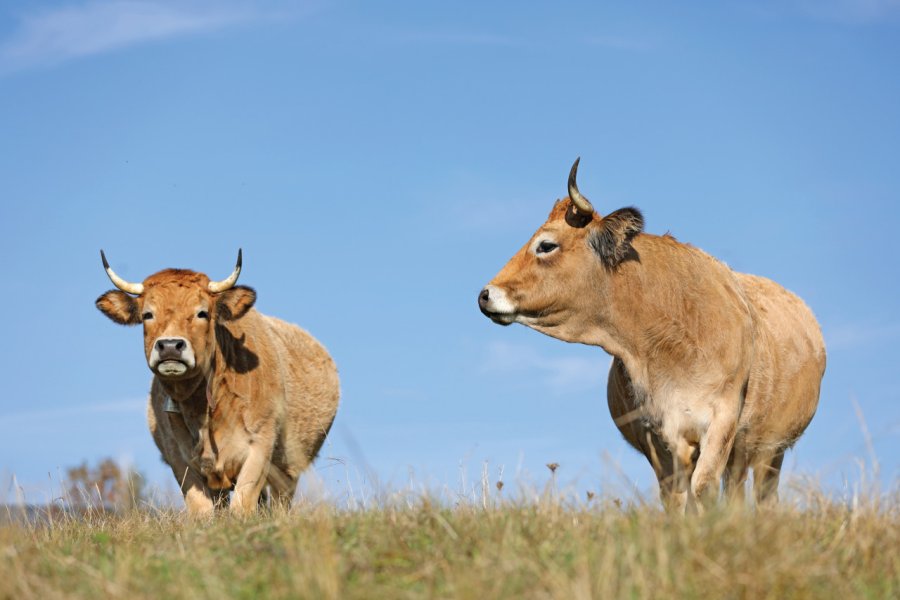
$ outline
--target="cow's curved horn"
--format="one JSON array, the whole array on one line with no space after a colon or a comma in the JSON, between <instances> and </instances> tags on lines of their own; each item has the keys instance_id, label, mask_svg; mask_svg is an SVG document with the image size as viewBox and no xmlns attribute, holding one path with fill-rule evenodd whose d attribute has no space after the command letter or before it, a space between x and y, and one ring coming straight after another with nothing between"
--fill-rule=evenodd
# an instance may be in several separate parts
<instances>
[{"instance_id":1,"label":"cow's curved horn","mask_svg":"<svg viewBox=\"0 0 900 600\"><path fill-rule=\"evenodd\" d=\"M571 168L568 180L568 195L579 211L586 215L590 215L595 211L590 202L579 192L576 181L578 165L581 157L577 157Z\"/></svg>"},{"instance_id":2,"label":"cow's curved horn","mask_svg":"<svg viewBox=\"0 0 900 600\"><path fill-rule=\"evenodd\" d=\"M142 283L132 283L125 280L118 276L111 268L106 258L103 249L100 250L102 262L108 276L114 285L119 289L127 293L139 296L143 293L144 287Z\"/></svg>"},{"instance_id":3,"label":"cow's curved horn","mask_svg":"<svg viewBox=\"0 0 900 600\"><path fill-rule=\"evenodd\" d=\"M238 279L242 266L242 250L239 248L236 265L231 275L227 278L221 281L210 281L208 285L209 292L216 293L225 291L233 287Z\"/></svg>"}]
</instances>

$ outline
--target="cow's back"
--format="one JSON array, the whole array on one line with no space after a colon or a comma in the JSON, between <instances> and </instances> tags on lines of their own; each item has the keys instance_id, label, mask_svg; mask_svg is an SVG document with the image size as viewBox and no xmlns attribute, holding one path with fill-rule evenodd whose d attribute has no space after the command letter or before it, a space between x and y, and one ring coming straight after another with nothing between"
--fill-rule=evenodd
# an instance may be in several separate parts
<instances>
[{"instance_id":1,"label":"cow's back","mask_svg":"<svg viewBox=\"0 0 900 600\"><path fill-rule=\"evenodd\" d=\"M754 359L740 424L745 446L750 455L786 449L794 444L811 420L817 408L821 381L825 368L825 347L820 328L812 312L800 298L769 279L747 274L735 273L754 311L755 325Z\"/></svg>"},{"instance_id":2,"label":"cow's back","mask_svg":"<svg viewBox=\"0 0 900 600\"><path fill-rule=\"evenodd\" d=\"M278 358L280 375L283 379L284 391L284 403L281 409L281 444L276 450L276 460L283 457L283 464L290 475L296 476L314 459L325 439L336 413L339 400L339 381L335 363L322 345L309 333L297 326L273 317L260 315L261 319L269 333L269 339Z\"/></svg>"}]
</instances>

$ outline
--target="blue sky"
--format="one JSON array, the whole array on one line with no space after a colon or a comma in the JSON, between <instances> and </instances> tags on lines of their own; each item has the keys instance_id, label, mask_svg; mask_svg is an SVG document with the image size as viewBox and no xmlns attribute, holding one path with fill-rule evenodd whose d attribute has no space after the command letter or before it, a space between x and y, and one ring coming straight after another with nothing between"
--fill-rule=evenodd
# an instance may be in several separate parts
<instances>
[{"instance_id":1,"label":"blue sky","mask_svg":"<svg viewBox=\"0 0 900 600\"><path fill-rule=\"evenodd\" d=\"M0 482L9 498L13 474L29 500L46 500L67 466L109 455L133 464L162 486L172 486L146 428L142 407L149 381L139 329L116 326L94 309L93 300L110 287L97 253L102 246L119 274L136 281L164 267L190 267L220 279L230 272L238 246L245 252L241 281L258 289L258 309L304 326L328 347L340 367L344 400L316 471L335 496L346 494L346 481L395 488L410 480L460 491L461 470L476 480L486 460L490 476L544 482L547 462L560 462L559 480L586 489L651 485L651 470L615 431L605 405L606 354L597 348L564 344L521 327L498 328L478 313L475 295L544 220L555 199L564 195L568 167L581 155L579 186L602 213L630 204L642 208L650 233L670 232L744 271L770 277L805 298L823 325L829 354L819 412L786 463L790 471L832 482L859 478L859 460L871 460L853 402L865 416L884 482L894 482L900 472L900 270L897 265L900 215L900 1L844 0L768 2L513 3L221 2L6 2L0 10L0 225L7 343L0 345Z\"/></svg>"}]
</instances>

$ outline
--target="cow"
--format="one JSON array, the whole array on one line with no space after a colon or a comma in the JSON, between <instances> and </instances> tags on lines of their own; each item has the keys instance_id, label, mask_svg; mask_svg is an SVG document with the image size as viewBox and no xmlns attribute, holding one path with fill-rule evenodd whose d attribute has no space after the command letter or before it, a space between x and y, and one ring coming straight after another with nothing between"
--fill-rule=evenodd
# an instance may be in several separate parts
<instances>
[{"instance_id":1,"label":"cow","mask_svg":"<svg viewBox=\"0 0 900 600\"><path fill-rule=\"evenodd\" d=\"M143 324L144 349L148 367L153 373L146 416L153 439L180 486L189 514L206 515L227 504L232 514L251 514L268 495L267 482L274 501L287 506L293 497L299 477L317 455L333 422L339 402L339 382L335 363L322 345L307 332L296 326L255 311L256 292L250 287L236 284L243 263L240 249L233 273L223 281L211 281L207 275L185 269L166 269L149 276L141 283L127 282L115 274L101 249L102 266L117 289L108 291L95 300L97 308L114 322L125 325Z\"/></svg>"},{"instance_id":2,"label":"cow","mask_svg":"<svg viewBox=\"0 0 900 600\"><path fill-rule=\"evenodd\" d=\"M556 202L546 222L477 296L481 312L500 325L518 323L558 339L601 347L613 357L607 384L607 402L615 424L628 443L647 457L657 477L662 504L675 512L701 511L718 497L723 483L728 498L743 498L749 469L753 469L753 494L758 505L777 500L777 487L784 453L800 438L816 411L826 358L823 337L814 315L801 299L767 278L739 273L697 248L680 242L668 234L661 236L645 233L643 215L632 206L601 216L577 189L577 159L569 173L568 196Z\"/></svg>"}]
</instances>

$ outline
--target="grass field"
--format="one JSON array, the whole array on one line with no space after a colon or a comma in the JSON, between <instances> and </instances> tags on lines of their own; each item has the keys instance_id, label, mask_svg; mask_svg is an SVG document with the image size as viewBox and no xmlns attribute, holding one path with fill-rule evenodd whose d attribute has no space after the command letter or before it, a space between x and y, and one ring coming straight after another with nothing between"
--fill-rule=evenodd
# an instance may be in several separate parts
<instances>
[{"instance_id":1,"label":"grass field","mask_svg":"<svg viewBox=\"0 0 900 600\"><path fill-rule=\"evenodd\" d=\"M816 491L794 494L776 508L724 507L698 517L672 517L648 502L629 504L595 498L590 502L547 495L537 501L498 500L466 501L452 507L423 498L385 500L361 511L338 508L333 502L301 503L290 510L273 511L242 521L224 516L205 522L192 522L180 511L149 509L121 515L97 512L78 518L67 516L40 523L9 523L0 527L0 598L433 598L900 598L900 495L871 495L838 501Z\"/></svg>"}]
</instances>

